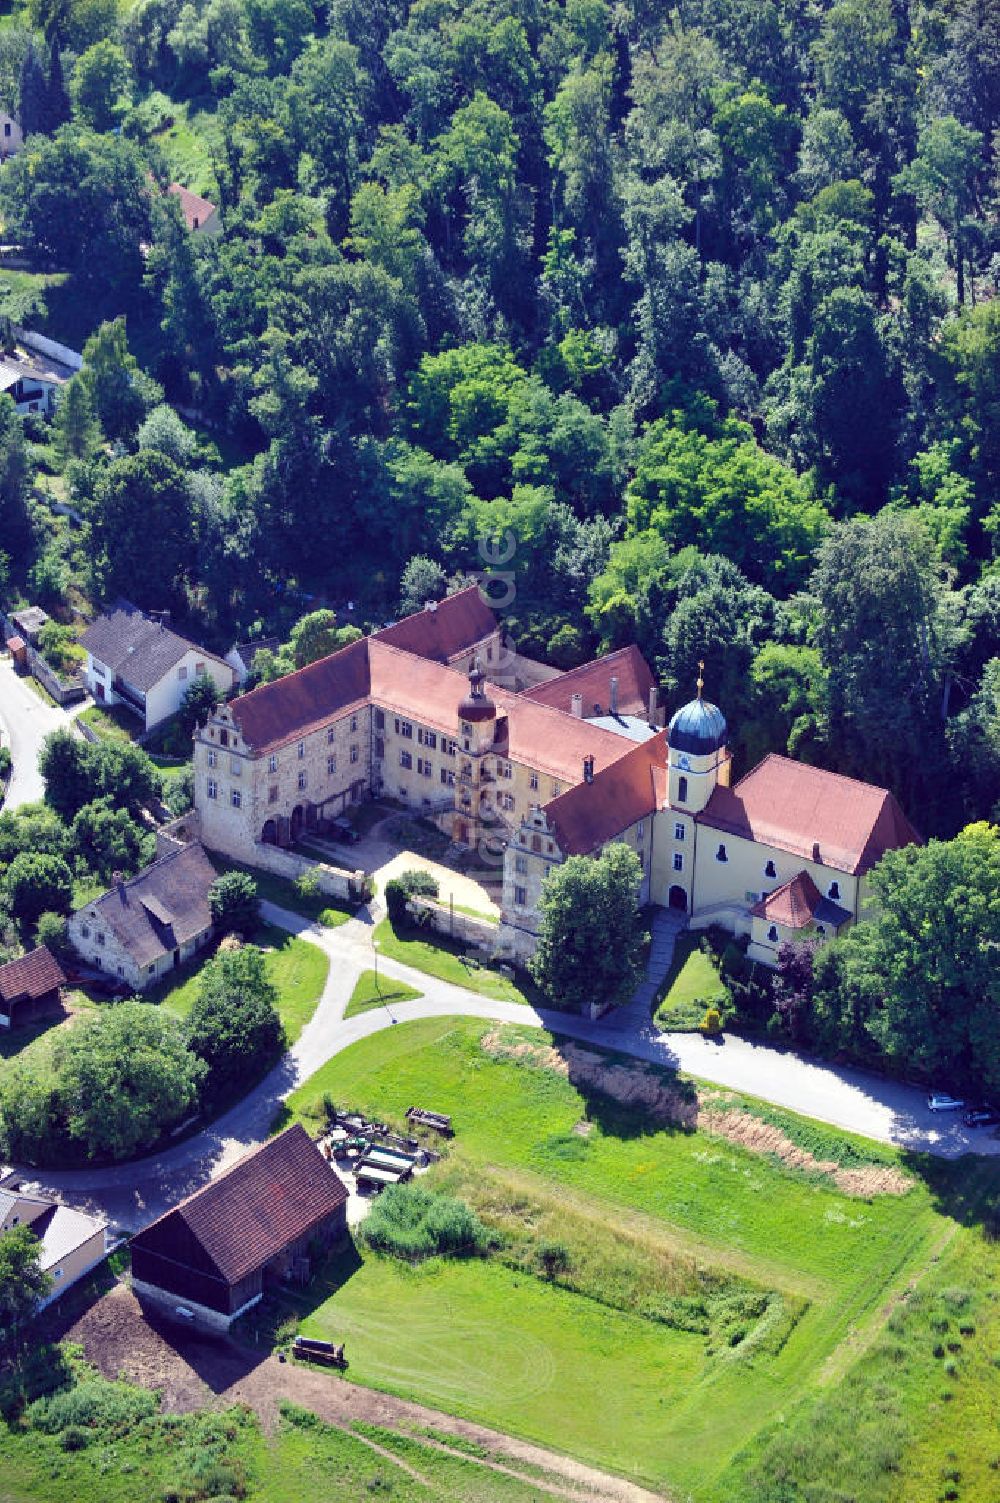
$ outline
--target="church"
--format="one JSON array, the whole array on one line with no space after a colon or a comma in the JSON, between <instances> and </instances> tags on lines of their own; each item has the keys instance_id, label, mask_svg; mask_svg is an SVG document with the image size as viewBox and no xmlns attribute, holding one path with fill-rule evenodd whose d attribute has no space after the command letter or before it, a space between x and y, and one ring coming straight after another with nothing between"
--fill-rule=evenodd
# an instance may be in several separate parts
<instances>
[{"instance_id":1,"label":"church","mask_svg":"<svg viewBox=\"0 0 1000 1503\"><path fill-rule=\"evenodd\" d=\"M751 957L771 965L786 939L833 935L866 913L868 874L885 851L920 839L890 792L772 754L734 784L724 714L705 699L700 678L696 697L666 720L652 672L634 645L561 674L519 658L505 647L497 620L477 586L471 586L337 652L219 706L194 738L195 801L203 844L237 860L264 865L265 846L290 847L366 798L390 798L438 824L459 848L477 850L503 872L501 912L494 953L523 963L536 948L541 887L550 870L571 855L597 855L613 840L634 848L642 870L641 901L684 911L692 928L716 924L749 938Z\"/></svg>"}]
</instances>

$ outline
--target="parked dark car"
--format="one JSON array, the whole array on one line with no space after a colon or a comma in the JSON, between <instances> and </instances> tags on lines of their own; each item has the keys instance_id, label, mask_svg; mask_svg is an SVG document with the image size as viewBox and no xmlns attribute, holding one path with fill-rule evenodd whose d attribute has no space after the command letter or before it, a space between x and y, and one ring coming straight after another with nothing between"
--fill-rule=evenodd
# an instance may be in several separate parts
<instances>
[{"instance_id":1,"label":"parked dark car","mask_svg":"<svg viewBox=\"0 0 1000 1503\"><path fill-rule=\"evenodd\" d=\"M969 1127L988 1127L1000 1125L1000 1112L990 1107L975 1107L964 1113L963 1118L964 1124Z\"/></svg>"},{"instance_id":2,"label":"parked dark car","mask_svg":"<svg viewBox=\"0 0 1000 1503\"><path fill-rule=\"evenodd\" d=\"M358 833L348 821L344 819L336 818L329 821L328 830L330 838L344 843L351 844L357 843L360 837Z\"/></svg>"}]
</instances>

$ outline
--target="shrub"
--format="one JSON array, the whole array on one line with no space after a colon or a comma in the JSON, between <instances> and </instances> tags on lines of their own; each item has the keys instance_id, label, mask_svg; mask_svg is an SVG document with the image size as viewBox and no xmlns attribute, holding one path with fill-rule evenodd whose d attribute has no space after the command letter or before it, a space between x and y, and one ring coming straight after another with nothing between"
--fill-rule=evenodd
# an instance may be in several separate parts
<instances>
[{"instance_id":1,"label":"shrub","mask_svg":"<svg viewBox=\"0 0 1000 1503\"><path fill-rule=\"evenodd\" d=\"M438 1255L462 1256L482 1253L489 1246L489 1232L469 1206L457 1198L429 1191L417 1186L391 1185L384 1190L362 1224L361 1235L376 1250L411 1260Z\"/></svg>"},{"instance_id":2,"label":"shrub","mask_svg":"<svg viewBox=\"0 0 1000 1503\"><path fill-rule=\"evenodd\" d=\"M566 1272L569 1268L571 1263L571 1256L568 1247L560 1241L544 1241L537 1247L537 1257L544 1273L549 1278L554 1278L557 1274Z\"/></svg>"},{"instance_id":3,"label":"shrub","mask_svg":"<svg viewBox=\"0 0 1000 1503\"><path fill-rule=\"evenodd\" d=\"M64 1451L71 1452L82 1450L87 1446L89 1437L85 1429L75 1425L67 1425L60 1434L59 1441L61 1447Z\"/></svg>"},{"instance_id":4,"label":"shrub","mask_svg":"<svg viewBox=\"0 0 1000 1503\"><path fill-rule=\"evenodd\" d=\"M44 911L69 912L72 902L73 878L69 867L61 857L25 851L14 858L6 873L6 886L12 912L16 918L34 923Z\"/></svg>"},{"instance_id":5,"label":"shrub","mask_svg":"<svg viewBox=\"0 0 1000 1503\"><path fill-rule=\"evenodd\" d=\"M102 1431L107 1435L124 1435L134 1424L155 1414L159 1405L158 1397L151 1392L120 1382L112 1382L95 1375L50 1396L39 1399L30 1405L25 1416L29 1427L53 1436L70 1428Z\"/></svg>"},{"instance_id":6,"label":"shrub","mask_svg":"<svg viewBox=\"0 0 1000 1503\"><path fill-rule=\"evenodd\" d=\"M299 898L306 902L311 902L319 896L320 890L320 882L318 873L312 868L307 868L294 879L294 886Z\"/></svg>"},{"instance_id":7,"label":"shrub","mask_svg":"<svg viewBox=\"0 0 1000 1503\"><path fill-rule=\"evenodd\" d=\"M437 898L439 894L439 885L437 880L431 873L421 869L410 869L401 873L400 883L409 895L433 898Z\"/></svg>"},{"instance_id":8,"label":"shrub","mask_svg":"<svg viewBox=\"0 0 1000 1503\"><path fill-rule=\"evenodd\" d=\"M48 911L41 914L36 925L36 941L38 945L45 945L56 958L62 960L68 959L72 953L72 947L67 936L67 921L63 915Z\"/></svg>"},{"instance_id":9,"label":"shrub","mask_svg":"<svg viewBox=\"0 0 1000 1503\"><path fill-rule=\"evenodd\" d=\"M406 921L409 893L400 879L391 879L385 885L384 893L389 919L395 928Z\"/></svg>"}]
</instances>

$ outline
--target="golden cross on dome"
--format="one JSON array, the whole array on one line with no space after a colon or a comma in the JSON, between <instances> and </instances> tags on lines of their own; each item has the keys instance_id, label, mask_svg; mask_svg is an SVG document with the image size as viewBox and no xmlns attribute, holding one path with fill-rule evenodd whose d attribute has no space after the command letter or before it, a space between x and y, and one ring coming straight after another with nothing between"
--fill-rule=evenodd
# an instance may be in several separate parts
<instances>
[{"instance_id":1,"label":"golden cross on dome","mask_svg":"<svg viewBox=\"0 0 1000 1503\"><path fill-rule=\"evenodd\" d=\"M698 699L701 701L704 684L703 674L705 665L704 660L699 660L699 675L697 681L697 689Z\"/></svg>"}]
</instances>

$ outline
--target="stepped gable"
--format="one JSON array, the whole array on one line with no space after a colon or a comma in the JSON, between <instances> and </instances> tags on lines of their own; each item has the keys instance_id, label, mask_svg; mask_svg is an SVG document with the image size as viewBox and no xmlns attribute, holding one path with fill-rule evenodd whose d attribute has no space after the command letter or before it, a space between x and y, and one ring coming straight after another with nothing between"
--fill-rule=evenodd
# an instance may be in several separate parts
<instances>
[{"instance_id":1,"label":"stepped gable","mask_svg":"<svg viewBox=\"0 0 1000 1503\"><path fill-rule=\"evenodd\" d=\"M771 753L732 789L717 786L697 820L700 824L855 875L862 875L874 867L886 851L922 841L920 836L905 815L894 796L888 790Z\"/></svg>"},{"instance_id":2,"label":"stepped gable","mask_svg":"<svg viewBox=\"0 0 1000 1503\"><path fill-rule=\"evenodd\" d=\"M636 744L614 763L596 772L591 783L584 780L545 805L544 811L556 834L560 848L566 854L588 854L640 820L650 816L665 804L667 793L667 763L666 732L662 731L646 741Z\"/></svg>"},{"instance_id":3,"label":"stepped gable","mask_svg":"<svg viewBox=\"0 0 1000 1503\"><path fill-rule=\"evenodd\" d=\"M477 585L472 585L401 620L375 633L376 640L402 651L447 665L497 631L497 620Z\"/></svg>"},{"instance_id":4,"label":"stepped gable","mask_svg":"<svg viewBox=\"0 0 1000 1503\"><path fill-rule=\"evenodd\" d=\"M521 698L571 713L573 696L579 692L582 699L582 715L586 717L610 714L611 679L616 677L618 712L622 715L648 716L649 710L649 695L656 682L638 647L630 645L562 674L557 678L534 686L522 692Z\"/></svg>"},{"instance_id":5,"label":"stepped gable","mask_svg":"<svg viewBox=\"0 0 1000 1503\"><path fill-rule=\"evenodd\" d=\"M233 720L249 748L261 752L300 738L324 723L368 702L370 685L368 652L371 639L360 639L328 656L271 683L265 684L232 701L230 707Z\"/></svg>"}]
</instances>

